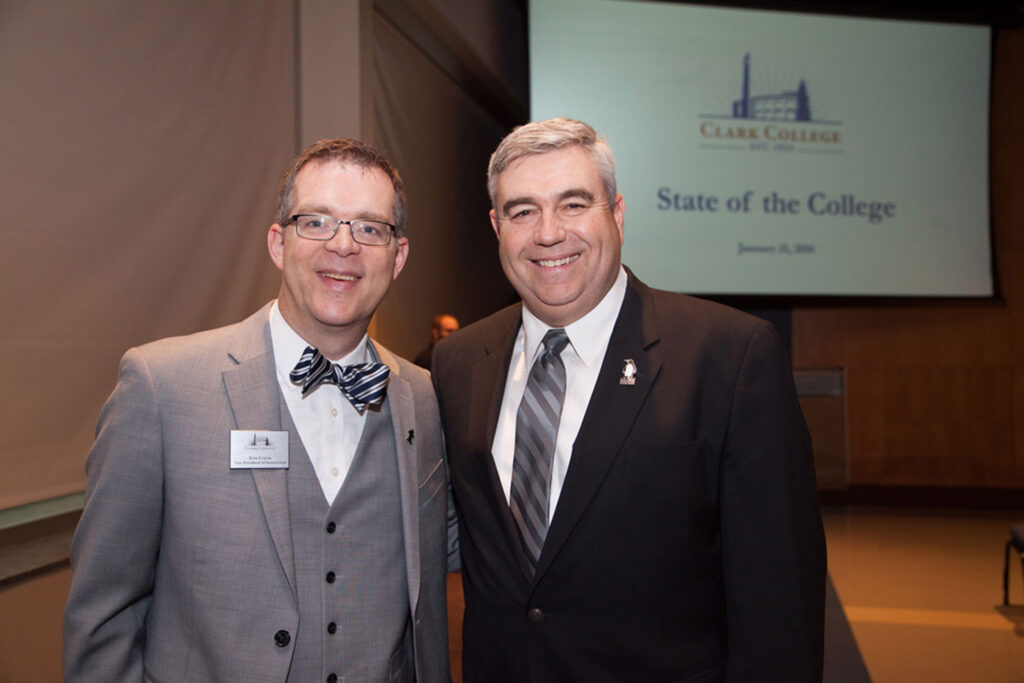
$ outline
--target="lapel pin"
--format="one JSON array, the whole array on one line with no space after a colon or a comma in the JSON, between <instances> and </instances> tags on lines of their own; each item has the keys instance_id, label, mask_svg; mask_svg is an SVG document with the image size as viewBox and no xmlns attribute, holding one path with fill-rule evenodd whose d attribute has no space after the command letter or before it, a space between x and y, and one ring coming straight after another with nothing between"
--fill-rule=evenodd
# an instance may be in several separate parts
<instances>
[{"instance_id":1,"label":"lapel pin","mask_svg":"<svg viewBox=\"0 0 1024 683\"><path fill-rule=\"evenodd\" d=\"M406 439L407 443L411 445L413 443L414 437L414 430L409 430Z\"/></svg>"},{"instance_id":2,"label":"lapel pin","mask_svg":"<svg viewBox=\"0 0 1024 683\"><path fill-rule=\"evenodd\" d=\"M636 380L637 368L635 362L631 359L624 359L624 364L622 370L622 374L619 380L620 385L631 386L635 385Z\"/></svg>"}]
</instances>

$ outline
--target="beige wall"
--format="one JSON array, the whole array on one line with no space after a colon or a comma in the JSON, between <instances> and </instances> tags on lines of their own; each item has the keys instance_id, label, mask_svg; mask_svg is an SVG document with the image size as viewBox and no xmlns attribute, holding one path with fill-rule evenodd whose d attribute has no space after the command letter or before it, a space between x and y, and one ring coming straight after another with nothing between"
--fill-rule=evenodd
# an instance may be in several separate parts
<instances>
[{"instance_id":1,"label":"beige wall","mask_svg":"<svg viewBox=\"0 0 1024 683\"><path fill-rule=\"evenodd\" d=\"M0 586L0 683L58 683L61 679L61 623L64 605L70 584L71 570L67 566L38 575L15 585Z\"/></svg>"},{"instance_id":2,"label":"beige wall","mask_svg":"<svg viewBox=\"0 0 1024 683\"><path fill-rule=\"evenodd\" d=\"M295 146L295 48L292 3L275 0L246 2L140 3L133 0L6 0L0 4L0 177L3 189L0 309L0 387L17 389L0 410L0 509L83 490L84 465L100 406L113 387L119 358L126 348L158 338L230 323L252 312L277 291L278 274L267 256L266 239L276 183Z\"/></svg>"}]
</instances>

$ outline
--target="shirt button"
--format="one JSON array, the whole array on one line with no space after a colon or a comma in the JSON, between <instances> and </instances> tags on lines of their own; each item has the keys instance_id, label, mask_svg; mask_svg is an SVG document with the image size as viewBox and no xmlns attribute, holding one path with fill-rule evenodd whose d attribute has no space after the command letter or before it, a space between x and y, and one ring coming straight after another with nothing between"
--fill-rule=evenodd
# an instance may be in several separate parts
<instances>
[{"instance_id":1,"label":"shirt button","mask_svg":"<svg viewBox=\"0 0 1024 683\"><path fill-rule=\"evenodd\" d=\"M327 583L332 584L335 582L336 575L333 571L329 571L326 575L325 579L326 579Z\"/></svg>"},{"instance_id":2,"label":"shirt button","mask_svg":"<svg viewBox=\"0 0 1024 683\"><path fill-rule=\"evenodd\" d=\"M339 469L336 467L335 467L331 469L331 474L336 477L337 476L339 475Z\"/></svg>"},{"instance_id":3,"label":"shirt button","mask_svg":"<svg viewBox=\"0 0 1024 683\"><path fill-rule=\"evenodd\" d=\"M330 412L331 416L336 417L338 413L338 410L335 408L331 408Z\"/></svg>"},{"instance_id":4,"label":"shirt button","mask_svg":"<svg viewBox=\"0 0 1024 683\"><path fill-rule=\"evenodd\" d=\"M544 614L541 609L537 608L530 608L527 613L527 618L532 622L540 622L544 618Z\"/></svg>"},{"instance_id":5,"label":"shirt button","mask_svg":"<svg viewBox=\"0 0 1024 683\"><path fill-rule=\"evenodd\" d=\"M335 622L330 622L327 626L327 632L330 634L335 634L337 630L337 626Z\"/></svg>"},{"instance_id":6,"label":"shirt button","mask_svg":"<svg viewBox=\"0 0 1024 683\"><path fill-rule=\"evenodd\" d=\"M333 522L329 522L326 526L326 529L327 533L332 534L335 532L336 528L336 524L332 521Z\"/></svg>"},{"instance_id":7,"label":"shirt button","mask_svg":"<svg viewBox=\"0 0 1024 683\"><path fill-rule=\"evenodd\" d=\"M290 633L286 630L282 629L275 633L274 637L274 641L277 646L283 648L287 646L290 642Z\"/></svg>"}]
</instances>

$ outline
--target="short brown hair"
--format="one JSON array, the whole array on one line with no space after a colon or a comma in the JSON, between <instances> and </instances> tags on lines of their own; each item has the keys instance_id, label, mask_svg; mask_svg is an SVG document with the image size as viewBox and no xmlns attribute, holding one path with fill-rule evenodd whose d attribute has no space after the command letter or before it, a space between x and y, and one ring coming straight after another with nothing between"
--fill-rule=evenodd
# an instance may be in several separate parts
<instances>
[{"instance_id":1,"label":"short brown hair","mask_svg":"<svg viewBox=\"0 0 1024 683\"><path fill-rule=\"evenodd\" d=\"M294 199L294 185L296 176L308 163L321 163L336 162L344 164L352 164L365 168L375 168L380 170L391 180L394 190L393 211L397 237L403 236L406 217L406 200L403 182L398 172L383 155L371 147L357 140L345 138L321 140L309 146L296 157L284 175L278 188L275 222L283 227L290 218Z\"/></svg>"}]
</instances>

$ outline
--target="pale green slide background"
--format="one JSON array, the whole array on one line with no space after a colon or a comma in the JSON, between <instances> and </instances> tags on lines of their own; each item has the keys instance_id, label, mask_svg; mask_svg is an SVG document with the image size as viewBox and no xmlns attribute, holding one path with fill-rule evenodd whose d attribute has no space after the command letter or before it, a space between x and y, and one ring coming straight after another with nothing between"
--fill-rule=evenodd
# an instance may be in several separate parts
<instances>
[{"instance_id":1,"label":"pale green slide background","mask_svg":"<svg viewBox=\"0 0 1024 683\"><path fill-rule=\"evenodd\" d=\"M608 139L616 156L619 190L626 200L625 262L652 286L700 294L943 296L991 296L992 286L988 183L988 125L991 32L989 27L712 8L628 0L531 0L530 41L532 119L567 116L587 121ZM790 130L839 132L839 144L799 143L755 149L747 139L704 137L700 126L708 121L722 129L754 127L761 135L767 122L726 118L741 93L744 55L749 54L751 95L794 91L803 80L810 98L812 123L781 123ZM859 216L811 215L806 202L816 191L838 200L842 195L894 204L894 216L873 224ZM717 212L659 210L658 190L718 198ZM767 213L762 202L771 193L796 202L794 214ZM726 200L750 193L748 211L728 211ZM740 243L758 250L740 252Z\"/></svg>"}]
</instances>

